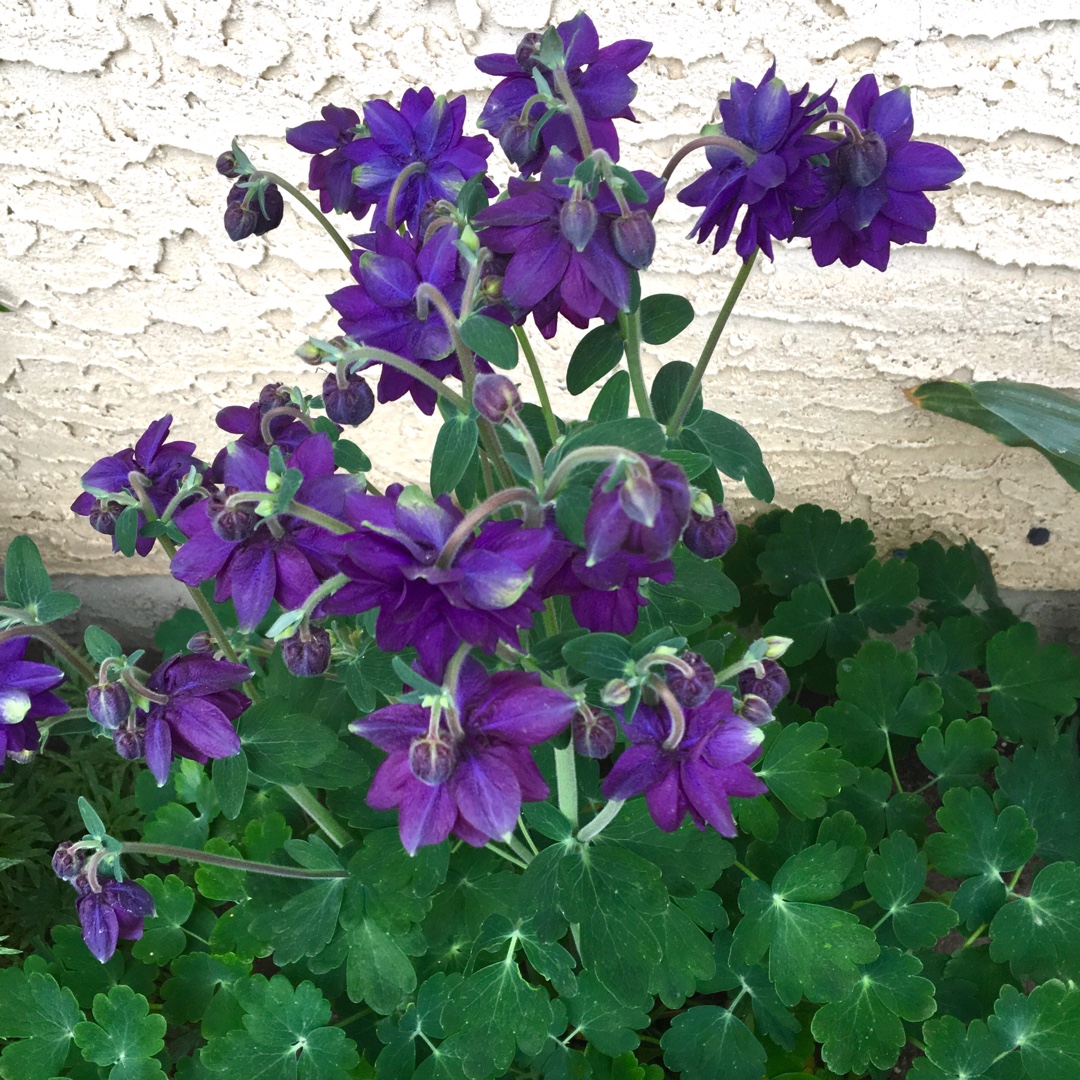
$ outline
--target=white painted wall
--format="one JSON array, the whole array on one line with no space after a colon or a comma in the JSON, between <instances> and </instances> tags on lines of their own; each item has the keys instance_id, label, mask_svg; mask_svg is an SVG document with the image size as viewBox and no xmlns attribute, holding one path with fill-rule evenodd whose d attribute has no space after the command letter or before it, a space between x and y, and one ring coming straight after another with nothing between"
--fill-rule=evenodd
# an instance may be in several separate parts
<instances>
[{"instance_id":1,"label":"white painted wall","mask_svg":"<svg viewBox=\"0 0 1080 1080\"><path fill-rule=\"evenodd\" d=\"M135 567L109 554L108 543L67 512L81 472L96 458L130 443L151 419L172 410L178 437L195 438L207 458L221 445L211 418L222 404L247 401L268 377L315 386L314 376L290 355L308 333L333 331L324 296L345 282L341 256L317 228L289 209L278 232L234 246L220 226L228 182L214 174L213 161L237 134L257 160L300 180L307 161L284 142L284 129L314 118L324 103L352 105L429 82L438 90L467 93L474 118L492 81L473 68L474 55L512 48L524 31L574 14L576 4L541 0L328 0L318 5L266 0L0 0L0 299L16 310L0 317L0 544L21 530L35 534L51 568L82 573L165 570L160 555ZM948 144L969 170L952 191L935 196L940 222L928 246L898 249L889 272L816 268L804 245L783 251L751 279L706 387L708 404L742 421L762 442L784 506L812 499L870 521L884 549L933 535L953 541L970 534L990 552L1004 584L1032 588L1080 588L1080 499L1033 452L1010 451L969 428L909 408L900 389L927 378L1021 379L1080 390L1080 31L1075 0L847 0L604 0L589 8L604 42L629 35L653 39L654 55L638 73L637 126L624 126L624 162L658 172L671 152L713 115L716 95L736 76L756 81L773 57L788 84L836 85L842 96L866 70L912 89L917 134ZM647 362L694 357L734 272L734 261L683 240L694 212L671 200L660 212L663 245L645 292L686 290L702 323ZM434 425L403 406L382 408L357 437L379 465L379 478L424 479ZM540 350L553 383L571 349ZM565 416L583 416L588 404L558 392L557 407ZM1050 528L1051 543L1035 549L1024 540L1032 524ZM756 505L733 484L735 511L748 514Z\"/></svg>"}]
</instances>

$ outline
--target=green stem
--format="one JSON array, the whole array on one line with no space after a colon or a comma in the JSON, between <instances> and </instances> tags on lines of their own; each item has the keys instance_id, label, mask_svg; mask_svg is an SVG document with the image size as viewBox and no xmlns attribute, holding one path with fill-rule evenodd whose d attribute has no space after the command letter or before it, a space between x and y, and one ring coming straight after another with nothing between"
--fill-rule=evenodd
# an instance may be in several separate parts
<instances>
[{"instance_id":1,"label":"green stem","mask_svg":"<svg viewBox=\"0 0 1080 1080\"><path fill-rule=\"evenodd\" d=\"M298 189L288 181L274 173L259 169L259 175L264 176L279 187L285 190L311 213L347 258L351 261L352 255L352 249L328 219L314 203Z\"/></svg>"},{"instance_id":2,"label":"green stem","mask_svg":"<svg viewBox=\"0 0 1080 1080\"><path fill-rule=\"evenodd\" d=\"M828 599L833 611L834 615L840 615L840 610L828 586L827 582L824 578L820 578L819 583Z\"/></svg>"},{"instance_id":3,"label":"green stem","mask_svg":"<svg viewBox=\"0 0 1080 1080\"><path fill-rule=\"evenodd\" d=\"M989 923L984 922L966 939L957 951L961 951L967 948L979 937L983 934L988 927Z\"/></svg>"},{"instance_id":4,"label":"green stem","mask_svg":"<svg viewBox=\"0 0 1080 1080\"><path fill-rule=\"evenodd\" d=\"M520 841L515 836L511 835L504 839L507 845L522 861L527 866L533 859L533 853Z\"/></svg>"},{"instance_id":5,"label":"green stem","mask_svg":"<svg viewBox=\"0 0 1080 1080\"><path fill-rule=\"evenodd\" d=\"M63 658L72 667L90 684L97 683L97 672L70 646L56 634L45 626L38 625L22 624L0 631L0 643L22 637L32 637L42 642L59 657Z\"/></svg>"},{"instance_id":6,"label":"green stem","mask_svg":"<svg viewBox=\"0 0 1080 1080\"><path fill-rule=\"evenodd\" d=\"M491 422L483 417L478 417L477 421L481 439L489 460L494 467L504 488L508 488L514 485L515 478L506 461L497 435Z\"/></svg>"},{"instance_id":7,"label":"green stem","mask_svg":"<svg viewBox=\"0 0 1080 1080\"><path fill-rule=\"evenodd\" d=\"M644 418L654 418L654 413L645 383L641 360L641 328L640 307L630 313L619 315L619 322L623 333L627 363L636 406L640 416Z\"/></svg>"},{"instance_id":8,"label":"green stem","mask_svg":"<svg viewBox=\"0 0 1080 1080\"><path fill-rule=\"evenodd\" d=\"M560 65L553 69L555 88L565 104L569 113L579 142L583 160L593 154L593 146L582 109L575 95L564 67Z\"/></svg>"},{"instance_id":9,"label":"green stem","mask_svg":"<svg viewBox=\"0 0 1080 1080\"><path fill-rule=\"evenodd\" d=\"M892 915L892 911L888 911L870 928L872 932L876 932Z\"/></svg>"},{"instance_id":10,"label":"green stem","mask_svg":"<svg viewBox=\"0 0 1080 1080\"><path fill-rule=\"evenodd\" d=\"M684 158L697 149L712 146L719 146L734 152L748 164L753 164L757 156L755 152L744 144L728 136L717 135L699 137L692 140L679 149L668 162L661 176L665 181L669 180L675 169Z\"/></svg>"},{"instance_id":11,"label":"green stem","mask_svg":"<svg viewBox=\"0 0 1080 1080\"><path fill-rule=\"evenodd\" d=\"M750 273L756 259L757 249L744 261L738 272L712 328L695 367L667 428L667 434L672 437L679 431L688 413L720 337Z\"/></svg>"},{"instance_id":12,"label":"green stem","mask_svg":"<svg viewBox=\"0 0 1080 1080\"><path fill-rule=\"evenodd\" d=\"M537 493L543 490L544 484L544 475L543 464L538 448L530 430L517 412L511 410L507 417L507 423L517 431L518 441L525 451L532 473L533 483Z\"/></svg>"},{"instance_id":13,"label":"green stem","mask_svg":"<svg viewBox=\"0 0 1080 1080\"><path fill-rule=\"evenodd\" d=\"M624 461L635 462L643 472L647 467L638 454L617 445L601 445L580 447L569 452L558 464L540 498L541 504L547 504L554 500L561 488L576 468L582 465L593 463L603 463L611 465Z\"/></svg>"},{"instance_id":14,"label":"green stem","mask_svg":"<svg viewBox=\"0 0 1080 1080\"><path fill-rule=\"evenodd\" d=\"M582 843L587 843L595 839L617 815L624 804L624 800L614 799L608 801L599 813L579 831L577 839Z\"/></svg>"},{"instance_id":15,"label":"green stem","mask_svg":"<svg viewBox=\"0 0 1080 1080\"><path fill-rule=\"evenodd\" d=\"M485 849L490 851L519 868L523 870L527 868L523 862L508 852L503 850L493 842L489 841L485 846Z\"/></svg>"},{"instance_id":16,"label":"green stem","mask_svg":"<svg viewBox=\"0 0 1080 1080\"><path fill-rule=\"evenodd\" d=\"M369 360L389 365L408 374L433 390L452 404L459 412L469 413L469 405L467 401L439 379L417 364L407 359L389 351L372 347L358 345L347 353L351 360L358 361Z\"/></svg>"},{"instance_id":17,"label":"green stem","mask_svg":"<svg viewBox=\"0 0 1080 1080\"><path fill-rule=\"evenodd\" d=\"M571 741L566 747L554 751L555 758L558 808L571 824L573 830L577 831L579 820L577 776L576 778L576 759L573 745Z\"/></svg>"},{"instance_id":18,"label":"green stem","mask_svg":"<svg viewBox=\"0 0 1080 1080\"><path fill-rule=\"evenodd\" d=\"M519 814L518 825L524 837L526 842L534 855L539 854L539 850L532 838L523 816Z\"/></svg>"},{"instance_id":19,"label":"green stem","mask_svg":"<svg viewBox=\"0 0 1080 1080\"><path fill-rule=\"evenodd\" d=\"M286 878L319 879L333 879L349 877L347 870L320 870L283 866L267 863L249 861L178 846L139 842L124 842L121 848L121 854L139 854L187 860L225 868Z\"/></svg>"},{"instance_id":20,"label":"green stem","mask_svg":"<svg viewBox=\"0 0 1080 1080\"><path fill-rule=\"evenodd\" d=\"M515 326L514 331L526 360L538 395L548 432L553 444L559 439L559 431L557 421L550 402L550 398L534 351L523 327Z\"/></svg>"},{"instance_id":21,"label":"green stem","mask_svg":"<svg viewBox=\"0 0 1080 1080\"><path fill-rule=\"evenodd\" d=\"M757 875L752 872L749 868L739 861L735 861L733 865L745 874L752 880L759 880Z\"/></svg>"},{"instance_id":22,"label":"green stem","mask_svg":"<svg viewBox=\"0 0 1080 1080\"><path fill-rule=\"evenodd\" d=\"M391 188L387 202L385 218L385 224L392 229L396 227L395 215L396 209L396 203L405 184L413 175L426 171L426 163L421 161L413 161L404 167L395 179Z\"/></svg>"},{"instance_id":23,"label":"green stem","mask_svg":"<svg viewBox=\"0 0 1080 1080\"><path fill-rule=\"evenodd\" d=\"M342 847L353 840L352 835L316 798L304 784L299 785L280 785L281 789L308 815L335 846Z\"/></svg>"},{"instance_id":24,"label":"green stem","mask_svg":"<svg viewBox=\"0 0 1080 1080\"><path fill-rule=\"evenodd\" d=\"M438 288L430 283L424 281L416 288L417 311L421 319L426 318L425 304L430 303L435 307L443 321L454 345L462 373L462 379L465 401L472 403L476 374L475 356L463 341L457 316L446 299Z\"/></svg>"},{"instance_id":25,"label":"green stem","mask_svg":"<svg viewBox=\"0 0 1080 1080\"><path fill-rule=\"evenodd\" d=\"M904 790L900 781L897 770L889 733L885 731L887 755L891 774L898 793L903 793Z\"/></svg>"}]
</instances>

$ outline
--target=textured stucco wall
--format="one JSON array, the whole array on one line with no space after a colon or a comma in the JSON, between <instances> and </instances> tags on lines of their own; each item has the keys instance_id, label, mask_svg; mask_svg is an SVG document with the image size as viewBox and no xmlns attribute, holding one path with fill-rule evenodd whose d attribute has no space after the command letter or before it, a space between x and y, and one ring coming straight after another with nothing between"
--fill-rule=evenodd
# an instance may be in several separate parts
<instances>
[{"instance_id":1,"label":"textured stucco wall","mask_svg":"<svg viewBox=\"0 0 1080 1080\"><path fill-rule=\"evenodd\" d=\"M352 104L422 84L468 95L473 118L491 81L471 64L479 53L510 49L524 31L573 14L576 4L541 0L334 0L316 5L264 0L0 0L0 299L16 310L0 317L0 544L20 530L35 533L51 568L84 574L164 570L164 559L131 567L67 512L79 475L93 459L129 443L149 420L171 409L179 436L195 438L207 457L220 445L211 417L222 404L247 401L268 376L314 387L313 375L290 355L309 332L333 332L324 295L345 282L341 256L317 228L289 208L281 230L232 245L219 225L228 183L213 173L213 159L238 134L255 158L299 180L306 161L283 141L284 129L314 118L325 103ZM1075 0L942 0L917 3L792 0L604 0L589 7L605 42L624 35L652 38L655 55L638 71L637 126L623 125L624 162L659 172L670 153L713 115L716 95L735 76L756 81L773 58L789 85L837 83L842 95L869 69L890 85L911 85L918 134L947 143L969 170L952 191L934 196L940 220L928 246L897 249L889 272L816 268L805 246L794 246L754 273L705 387L710 404L743 422L762 442L783 506L811 499L869 520L885 549L934 534L951 541L970 534L990 552L1004 584L1028 588L1080 588L1080 499L1032 452L1010 451L969 428L909 408L900 388L928 378L1015 378L1080 390L1080 31ZM686 290L702 318L662 357L693 359L734 273L734 260L683 241L694 212L671 200L661 209L662 245L645 292ZM387 407L356 436L379 466L379 478L423 479L435 425L403 407ZM552 383L570 351L540 350ZM583 416L588 404L558 392L557 407L566 416ZM1051 543L1034 549L1024 539L1035 524L1050 528ZM755 504L732 484L735 510L748 513ZM675 175L680 186L695 175L689 162Z\"/></svg>"}]
</instances>

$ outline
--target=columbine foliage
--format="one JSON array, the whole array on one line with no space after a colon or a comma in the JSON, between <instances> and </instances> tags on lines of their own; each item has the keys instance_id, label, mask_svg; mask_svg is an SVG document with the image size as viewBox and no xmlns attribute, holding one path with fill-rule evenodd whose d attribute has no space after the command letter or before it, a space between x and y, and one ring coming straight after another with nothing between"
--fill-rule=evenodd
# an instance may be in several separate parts
<instances>
[{"instance_id":1,"label":"columbine foliage","mask_svg":"<svg viewBox=\"0 0 1080 1080\"><path fill-rule=\"evenodd\" d=\"M722 503L729 481L768 502L776 490L757 443L738 423L705 406L701 388L712 345L694 366L677 357L695 310L683 297L641 293L673 171L702 147L708 167L678 197L703 211L693 233L743 258L713 344L761 249L807 235L816 261L885 267L892 243L923 243L934 214L927 196L961 174L949 151L914 140L909 96L864 76L840 110L830 91L788 90L771 68L758 83L735 80L715 126L677 152L662 178L621 165L617 122L632 121L633 79L650 46L633 38L605 45L584 13L476 63L499 81L479 118L521 172L500 188L487 174L488 136L464 134L465 100L411 89L401 101L333 105L290 131L323 210L233 146L217 164L232 181L225 229L237 241L280 225L284 191L302 198L350 261L330 301L345 335L297 350L319 373L318 394L274 384L216 417L230 441L202 459L161 420L88 471L74 509L128 557L162 550L195 604L158 628L155 660L91 626L78 650L50 627L78 604L53 588L32 540L21 536L7 550L0 632L4 918L16 963L0 972L0 1078L206 1079L217 1075L332 1080L621 1080L891 1077L895 1065L915 1080L1072 1080L1080 1063L1080 775L1075 718L1080 662L1003 607L982 551L927 541L879 560L870 527L813 505L773 511L737 528ZM342 430L405 395L440 424L429 486L374 488L369 458ZM554 336L559 316L588 329L565 369L571 393L600 386L587 419L555 416L526 329ZM332 210L367 222L368 231L347 242L322 214ZM662 347L665 362L647 386L642 346ZM538 403L507 375L525 357Z\"/></svg>"}]
</instances>

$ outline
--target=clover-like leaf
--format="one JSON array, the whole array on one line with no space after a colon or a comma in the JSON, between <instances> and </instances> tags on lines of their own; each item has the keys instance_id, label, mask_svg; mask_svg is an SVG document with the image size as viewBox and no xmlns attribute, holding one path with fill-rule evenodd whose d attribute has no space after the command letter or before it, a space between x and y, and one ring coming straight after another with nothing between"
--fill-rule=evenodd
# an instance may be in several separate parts
<instances>
[{"instance_id":1,"label":"clover-like leaf","mask_svg":"<svg viewBox=\"0 0 1080 1080\"><path fill-rule=\"evenodd\" d=\"M804 724L789 724L768 733L764 753L757 771L760 778L766 782L770 790L797 819L811 819L823 816L826 810L826 799L836 796L842 787L855 782L858 777L857 769L844 759L840 751L833 748L822 749L828 738L828 730L824 725L812 722Z\"/></svg>"},{"instance_id":2,"label":"clover-like leaf","mask_svg":"<svg viewBox=\"0 0 1080 1080\"><path fill-rule=\"evenodd\" d=\"M195 1023L210 1015L214 1008L213 1003L220 989L227 988L249 975L251 964L231 954L213 955L205 952L194 952L176 958L171 965L172 977L162 985L161 994L166 1019L173 1024Z\"/></svg>"},{"instance_id":3,"label":"clover-like leaf","mask_svg":"<svg viewBox=\"0 0 1080 1080\"><path fill-rule=\"evenodd\" d=\"M354 916L350 925L319 960L336 966L346 959L346 990L351 1001L367 1003L377 1014L393 1013L416 988L417 981L414 966L402 946L406 939L400 934L392 935L374 919Z\"/></svg>"},{"instance_id":4,"label":"clover-like leaf","mask_svg":"<svg viewBox=\"0 0 1080 1080\"><path fill-rule=\"evenodd\" d=\"M677 1009L682 1007L686 999L696 993L698 981L710 979L716 969L708 939L689 916L675 902L670 902L661 914L653 920L653 927L661 947L661 961L653 968L648 987L649 994L656 994L667 1007Z\"/></svg>"},{"instance_id":5,"label":"clover-like leaf","mask_svg":"<svg viewBox=\"0 0 1080 1080\"><path fill-rule=\"evenodd\" d=\"M962 1080L982 1076L998 1056L997 1045L983 1020L973 1020L966 1029L961 1021L954 1016L946 1015L923 1024L923 1039L926 1057L915 1062L915 1066L909 1074L910 1080Z\"/></svg>"},{"instance_id":6,"label":"clover-like leaf","mask_svg":"<svg viewBox=\"0 0 1080 1080\"><path fill-rule=\"evenodd\" d=\"M696 1006L675 1017L661 1040L665 1064L687 1080L714 1080L721 1075L727 1080L761 1080L767 1056L764 1049L747 1027L728 1010L715 1006Z\"/></svg>"},{"instance_id":7,"label":"clover-like leaf","mask_svg":"<svg viewBox=\"0 0 1080 1080\"><path fill-rule=\"evenodd\" d=\"M94 1022L83 1021L75 1025L74 1039L88 1061L101 1066L115 1065L109 1074L110 1080L145 1080L156 1076L164 1077L159 1064L152 1059L163 1047L167 1020L159 1015L150 1015L148 1000L125 985L112 987L107 996L101 993L95 997L93 1007Z\"/></svg>"},{"instance_id":8,"label":"clover-like leaf","mask_svg":"<svg viewBox=\"0 0 1080 1080\"><path fill-rule=\"evenodd\" d=\"M575 995L560 1000L566 1006L569 1022L579 1029L596 1050L613 1057L634 1049L641 1043L638 1033L650 1024L649 1010L653 1000L647 993L635 1002L628 1004L617 997L589 971L577 978Z\"/></svg>"},{"instance_id":9,"label":"clover-like leaf","mask_svg":"<svg viewBox=\"0 0 1080 1080\"><path fill-rule=\"evenodd\" d=\"M911 603L918 595L918 571L914 565L898 559L892 559L883 563L871 561L856 572L854 583L855 605L853 612L869 629L883 633L892 633L906 625L912 617Z\"/></svg>"},{"instance_id":10,"label":"clover-like leaf","mask_svg":"<svg viewBox=\"0 0 1080 1080\"><path fill-rule=\"evenodd\" d=\"M971 681L962 674L982 667L985 661L985 645L990 635L986 622L977 616L946 617L938 626L931 625L911 643L919 662L920 670L932 678L941 688L944 700L942 711L945 719L964 718L980 711L978 691Z\"/></svg>"},{"instance_id":11,"label":"clover-like leaf","mask_svg":"<svg viewBox=\"0 0 1080 1080\"><path fill-rule=\"evenodd\" d=\"M194 891L177 876L171 874L163 880L154 875L146 875L139 882L148 890L154 899L155 915L145 919L143 936L134 945L132 951L135 957L148 963L164 965L184 951L187 943L183 925L191 915L194 903Z\"/></svg>"},{"instance_id":12,"label":"clover-like leaf","mask_svg":"<svg viewBox=\"0 0 1080 1080\"><path fill-rule=\"evenodd\" d=\"M60 986L51 975L9 967L0 970L0 1038L11 1040L0 1055L0 1075L6 1080L46 1080L59 1074L67 1057L75 1030L83 1015L71 990Z\"/></svg>"},{"instance_id":13,"label":"clover-like leaf","mask_svg":"<svg viewBox=\"0 0 1080 1080\"><path fill-rule=\"evenodd\" d=\"M997 1042L999 1054L1018 1047L1024 1076L1030 1080L1074 1080L1080 1073L1080 991L1056 979L1035 987L1027 997L1011 985L1004 986L987 1025L990 1032Z\"/></svg>"},{"instance_id":14,"label":"clover-like leaf","mask_svg":"<svg viewBox=\"0 0 1080 1080\"><path fill-rule=\"evenodd\" d=\"M933 982L919 976L923 966L917 958L894 948L885 948L874 962L862 967L861 974L848 994L842 999L825 1004L815 1015L812 1024L812 1033L822 1046L821 1053L826 1064L834 1073L864 1072L871 1063L878 1068L890 1068L907 1040L902 1020L919 1021L927 1019L935 1010Z\"/></svg>"},{"instance_id":15,"label":"clover-like leaf","mask_svg":"<svg viewBox=\"0 0 1080 1080\"><path fill-rule=\"evenodd\" d=\"M966 601L976 585L977 569L971 554L965 547L955 546L945 549L935 540L912 544L907 550L906 559L917 567L919 574L919 595L930 601L926 614L931 621L938 622L950 616L964 616L969 614Z\"/></svg>"},{"instance_id":16,"label":"clover-like leaf","mask_svg":"<svg viewBox=\"0 0 1080 1080\"><path fill-rule=\"evenodd\" d=\"M953 720L944 730L934 727L927 731L916 749L918 757L936 777L939 790L944 792L954 787L986 786L984 776L998 764L1000 758L995 748L997 737L989 720L984 717L975 717L969 721L962 719Z\"/></svg>"},{"instance_id":17,"label":"clover-like leaf","mask_svg":"<svg viewBox=\"0 0 1080 1080\"><path fill-rule=\"evenodd\" d=\"M1006 900L1006 887L1000 876L1024 865L1034 852L1036 835L1021 807L1009 806L997 815L988 794L981 789L954 788L945 794L936 816L943 831L931 834L926 841L925 850L931 864L946 875L966 878L954 896L952 906L969 927L988 921Z\"/></svg>"}]
</instances>

